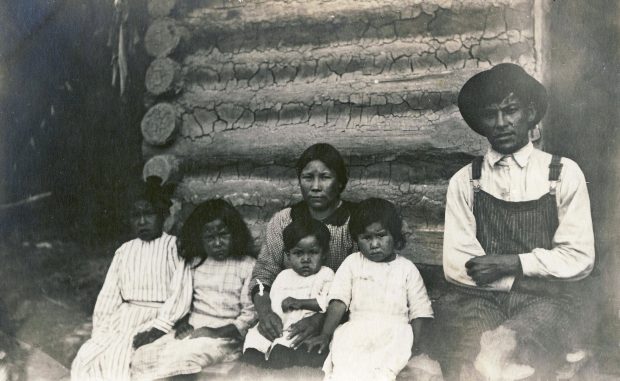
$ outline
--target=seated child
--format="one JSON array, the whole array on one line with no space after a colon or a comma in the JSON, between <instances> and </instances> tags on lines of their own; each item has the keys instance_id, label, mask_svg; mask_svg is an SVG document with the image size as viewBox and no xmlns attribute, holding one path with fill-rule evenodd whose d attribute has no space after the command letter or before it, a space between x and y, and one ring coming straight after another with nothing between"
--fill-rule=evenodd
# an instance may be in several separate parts
<instances>
[{"instance_id":1,"label":"seated child","mask_svg":"<svg viewBox=\"0 0 620 381\"><path fill-rule=\"evenodd\" d=\"M400 371L406 366L411 355L414 343L421 336L423 320L433 317L433 311L420 273L412 262L398 255L395 251L404 247L405 239L402 233L402 221L394 205L383 199L371 198L361 202L352 212L349 227L352 236L361 251L347 257L336 272L329 294L330 301L321 335L307 340L311 351L318 346L319 353L326 351L329 345L330 352L324 364L325 380L358 380L379 381L394 380ZM350 313L349 321L338 326L347 309Z\"/></svg>"},{"instance_id":2,"label":"seated child","mask_svg":"<svg viewBox=\"0 0 620 381\"><path fill-rule=\"evenodd\" d=\"M327 298L330 285L334 275L331 269L322 265L323 257L329 250L330 233L325 225L313 219L294 221L283 230L283 240L286 259L290 268L284 270L278 274L271 288L270 293L272 310L282 319L283 335L272 342L262 335L256 326L249 331L244 344L244 361L261 367L280 368L295 366L307 366L320 367L326 356L293 348L293 338L288 337L291 326L302 319L318 312L324 312L327 306Z\"/></svg>"},{"instance_id":3,"label":"seated child","mask_svg":"<svg viewBox=\"0 0 620 381\"><path fill-rule=\"evenodd\" d=\"M161 337L190 309L191 296L190 274L183 259L177 254L176 238L163 232L163 222L168 209L171 204L165 191L154 178L149 178L147 183L135 197L131 206L129 219L136 238L125 243L116 251L94 308L92 338L81 347L72 364L70 377L74 381L124 381L130 378L129 367L132 349Z\"/></svg>"},{"instance_id":4,"label":"seated child","mask_svg":"<svg viewBox=\"0 0 620 381\"><path fill-rule=\"evenodd\" d=\"M176 326L174 331L151 344L138 348L133 357L131 374L133 380L150 380L200 372L204 368L218 363L234 361L240 357L243 339L248 329L256 320L256 313L250 297L249 285L255 260L251 248L251 236L245 223L236 209L224 200L217 199L204 202L195 209L184 224L181 232L182 254L191 265L193 284L193 298L189 320L184 319Z\"/></svg>"}]
</instances>

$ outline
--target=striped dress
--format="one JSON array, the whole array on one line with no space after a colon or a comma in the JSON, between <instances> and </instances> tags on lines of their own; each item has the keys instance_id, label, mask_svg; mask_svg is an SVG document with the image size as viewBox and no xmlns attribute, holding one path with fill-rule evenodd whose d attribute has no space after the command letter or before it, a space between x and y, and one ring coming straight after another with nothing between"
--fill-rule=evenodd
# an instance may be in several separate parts
<instances>
[{"instance_id":1,"label":"striped dress","mask_svg":"<svg viewBox=\"0 0 620 381\"><path fill-rule=\"evenodd\" d=\"M168 333L176 321L186 314L190 306L192 294L191 274L189 268L176 252L176 237L163 233L161 237L148 242L137 239L124 243L116 252L97 300L93 316L93 325L92 338L82 346L72 364L71 377L73 381L95 380L100 381L119 381L128 380L133 337L138 333L154 327Z\"/></svg>"},{"instance_id":2,"label":"striped dress","mask_svg":"<svg viewBox=\"0 0 620 381\"><path fill-rule=\"evenodd\" d=\"M230 258L219 260L208 258L199 266L192 269L194 286L192 308L189 323L196 329L201 327L218 328L231 324L235 326L243 338L249 327L255 323L257 316L249 294L249 286L255 259L250 257L245 257L240 259ZM175 332L171 332L153 343L143 346L136 351L132 361L131 371L133 380L150 380L171 377L176 375L197 373L209 366L220 363L234 361L240 357L242 342L234 339L205 337L176 339Z\"/></svg>"}]
</instances>

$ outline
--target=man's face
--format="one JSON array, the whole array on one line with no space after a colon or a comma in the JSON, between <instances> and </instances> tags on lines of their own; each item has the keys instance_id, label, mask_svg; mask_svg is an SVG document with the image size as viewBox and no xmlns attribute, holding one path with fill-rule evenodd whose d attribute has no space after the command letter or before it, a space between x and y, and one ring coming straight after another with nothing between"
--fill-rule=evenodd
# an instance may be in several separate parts
<instances>
[{"instance_id":1,"label":"man's face","mask_svg":"<svg viewBox=\"0 0 620 381\"><path fill-rule=\"evenodd\" d=\"M498 103L492 103L482 108L479 122L486 137L495 151L504 154L511 154L523 147L529 142L529 132L530 126L535 117L536 110L530 105L523 105L521 101L511 93Z\"/></svg>"}]
</instances>

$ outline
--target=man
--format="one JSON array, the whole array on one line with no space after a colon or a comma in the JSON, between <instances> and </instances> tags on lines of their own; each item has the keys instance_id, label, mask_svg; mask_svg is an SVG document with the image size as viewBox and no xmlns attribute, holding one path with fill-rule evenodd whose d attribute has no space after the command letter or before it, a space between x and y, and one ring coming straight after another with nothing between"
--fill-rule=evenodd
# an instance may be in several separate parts
<instances>
[{"instance_id":1,"label":"man","mask_svg":"<svg viewBox=\"0 0 620 381\"><path fill-rule=\"evenodd\" d=\"M457 344L460 372L482 375L485 379L510 380L530 378L546 378L562 356L574 349L576 336L572 334L571 301L566 291L568 285L589 275L594 265L594 242L588 193L583 173L572 160L551 155L534 148L530 140L530 133L545 114L547 103L545 88L519 66L505 63L470 78L459 92L458 105L462 116L471 129L487 138L491 146L486 154L460 170L450 180L447 197L443 254L444 273L447 280L456 285L454 293L457 318L462 334Z\"/></svg>"}]
</instances>

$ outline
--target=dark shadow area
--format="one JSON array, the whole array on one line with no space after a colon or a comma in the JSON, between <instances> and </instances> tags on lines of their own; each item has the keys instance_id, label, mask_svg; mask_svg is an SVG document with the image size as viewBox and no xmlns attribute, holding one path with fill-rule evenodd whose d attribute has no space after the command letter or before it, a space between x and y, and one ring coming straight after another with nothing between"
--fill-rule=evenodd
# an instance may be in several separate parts
<instances>
[{"instance_id":1,"label":"dark shadow area","mask_svg":"<svg viewBox=\"0 0 620 381\"><path fill-rule=\"evenodd\" d=\"M123 189L140 174L142 160L140 152L141 139L139 125L143 112L143 79L147 61L140 40L135 38L144 34L144 2L133 2L129 20L131 28L127 34L129 81L125 94L121 97L117 86L112 85L112 58L119 42L114 37L115 26L113 2L64 0L44 2L34 1L4 2L0 7L1 30L3 43L0 53L0 118L2 125L0 132L0 212L0 233L6 240L39 239L49 236L91 241L116 237L123 228L119 225L122 215ZM36 195L48 196L35 201L13 205Z\"/></svg>"},{"instance_id":2,"label":"dark shadow area","mask_svg":"<svg viewBox=\"0 0 620 381\"><path fill-rule=\"evenodd\" d=\"M618 278L620 237L617 232L620 221L620 179L620 159L618 122L620 106L620 91L618 85L620 78L619 62L620 10L618 2L607 0L596 0L585 4L571 1L553 2L548 18L549 30L549 45L547 70L548 76L547 86L550 99L549 109L545 119L544 138L546 151L563 155L576 161L582 169L588 183L596 242L597 268L596 280L598 292L593 296L597 308L589 313L590 324L598 325L598 334L592 338L593 342L617 348L619 340L620 282Z\"/></svg>"}]
</instances>

